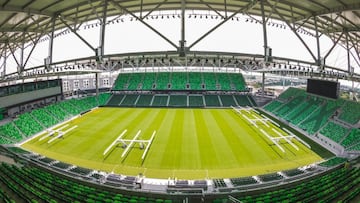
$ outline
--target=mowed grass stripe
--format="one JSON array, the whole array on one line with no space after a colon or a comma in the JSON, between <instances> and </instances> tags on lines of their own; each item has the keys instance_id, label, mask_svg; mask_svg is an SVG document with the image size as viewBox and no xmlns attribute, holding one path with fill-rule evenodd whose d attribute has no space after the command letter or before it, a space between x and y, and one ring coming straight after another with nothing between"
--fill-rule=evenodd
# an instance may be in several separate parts
<instances>
[{"instance_id":1,"label":"mowed grass stripe","mask_svg":"<svg viewBox=\"0 0 360 203\"><path fill-rule=\"evenodd\" d=\"M211 168L211 166L216 166L220 165L218 161L222 157L217 157L218 155L215 150L216 150L217 143L213 143L213 139L210 135L209 129L206 126L206 120L204 117L204 111L203 111L199 109L194 109L193 112L194 120L196 121L195 126L196 137L197 137L198 150L201 161L201 169L204 169Z\"/></svg>"},{"instance_id":2,"label":"mowed grass stripe","mask_svg":"<svg viewBox=\"0 0 360 203\"><path fill-rule=\"evenodd\" d=\"M47 139L43 142L37 142L38 137L24 144L23 147L54 159L84 167L130 175L137 175L142 172L146 177L161 178L174 177L192 179L218 177L232 177L254 175L294 168L312 163L322 159L297 141L293 141L300 147L299 152L286 143L281 143L287 153L283 153L256 128L230 109L185 109L145 108L98 108L70 122L70 126L78 125L77 129L66 135L64 139L55 140L53 144L47 144ZM139 139L149 139L153 131L157 130L155 138L144 162L140 159L144 150L140 150L138 144L134 145L125 159L121 159L121 155L124 150L120 143L109 155L105 160L102 155L103 151L127 128L128 132L124 138L132 139L138 131L143 130ZM283 134L279 128L273 127ZM277 135L271 132L272 137ZM265 128L267 132L272 129Z\"/></svg>"}]
</instances>

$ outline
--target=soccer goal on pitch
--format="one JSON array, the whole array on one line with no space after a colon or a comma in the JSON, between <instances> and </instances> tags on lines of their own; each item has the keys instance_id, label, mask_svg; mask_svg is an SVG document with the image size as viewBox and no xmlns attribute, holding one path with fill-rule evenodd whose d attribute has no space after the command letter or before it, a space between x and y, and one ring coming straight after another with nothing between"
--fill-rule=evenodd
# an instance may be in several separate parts
<instances>
[{"instance_id":1,"label":"soccer goal on pitch","mask_svg":"<svg viewBox=\"0 0 360 203\"><path fill-rule=\"evenodd\" d=\"M276 129L270 126L268 122L270 122L276 126L277 126L280 130L280 125L271 119L261 114L257 111L254 109L250 107L243 107L237 106L239 107L232 107L232 109L242 116L244 118L252 125L258 129L259 129L262 134L266 137L274 144L284 153L286 153L285 152L284 148L280 145L280 141L283 140L290 145L299 152L299 148L293 141L292 143L292 139L296 139L302 143L309 148L311 148L310 145L289 131L283 128L281 128L285 133L286 131L286 136L281 133ZM277 137L272 136L266 131L270 129L276 134L277 134ZM259 122L262 124L267 127L267 129L263 128L257 124ZM249 118L248 115L250 115L254 118Z\"/></svg>"},{"instance_id":2,"label":"soccer goal on pitch","mask_svg":"<svg viewBox=\"0 0 360 203\"><path fill-rule=\"evenodd\" d=\"M126 134L127 130L128 129L125 129L104 151L103 154L104 160L114 149L114 148L120 144L122 144L122 146L124 149L123 153L121 154L121 158L125 157L135 144L139 144L139 148L143 150L144 150L141 159L144 160L153 141L155 137L156 131L153 131L152 135L151 135L150 139L146 140L141 140L137 138L141 135L141 130L139 130L133 139L123 139L123 136Z\"/></svg>"}]
</instances>

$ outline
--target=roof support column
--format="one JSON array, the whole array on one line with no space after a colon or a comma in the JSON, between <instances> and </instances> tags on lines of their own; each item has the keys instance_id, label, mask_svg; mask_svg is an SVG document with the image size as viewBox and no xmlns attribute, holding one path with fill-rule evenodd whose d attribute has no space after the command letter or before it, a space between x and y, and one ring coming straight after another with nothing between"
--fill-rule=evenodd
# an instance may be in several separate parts
<instances>
[{"instance_id":1,"label":"roof support column","mask_svg":"<svg viewBox=\"0 0 360 203\"><path fill-rule=\"evenodd\" d=\"M319 66L321 65L325 66L325 64L321 64L320 48L320 43L319 39L320 37L318 31L317 19L315 15L314 17L315 27L315 33L317 48L317 63L315 63Z\"/></svg>"},{"instance_id":2,"label":"roof support column","mask_svg":"<svg viewBox=\"0 0 360 203\"><path fill-rule=\"evenodd\" d=\"M347 63L348 73L351 74L352 74L351 71L350 56L349 40L348 38L349 38L347 31L346 34L346 43L347 59Z\"/></svg>"},{"instance_id":3,"label":"roof support column","mask_svg":"<svg viewBox=\"0 0 360 203\"><path fill-rule=\"evenodd\" d=\"M22 33L23 39L21 44L20 53L20 59L18 69L18 73L21 74L24 70L24 52L25 46L24 48L25 40L25 32Z\"/></svg>"},{"instance_id":4,"label":"roof support column","mask_svg":"<svg viewBox=\"0 0 360 203\"><path fill-rule=\"evenodd\" d=\"M6 71L6 66L7 58L6 49L5 47L2 54L3 54L2 58L3 56L3 61L4 59L2 66L1 64L2 72L0 74L0 78L1 78L5 77Z\"/></svg>"},{"instance_id":5,"label":"roof support column","mask_svg":"<svg viewBox=\"0 0 360 203\"><path fill-rule=\"evenodd\" d=\"M269 52L270 48L268 46L267 36L266 21L264 7L264 0L261 0L260 3L261 7L262 23L263 32L264 48L264 62L272 61L270 60L271 56L271 53ZM262 91L262 97L264 97L265 87L265 72L263 72L262 75L262 83L261 87ZM264 65L265 67L265 62ZM265 68L264 66L263 68Z\"/></svg>"},{"instance_id":6,"label":"roof support column","mask_svg":"<svg viewBox=\"0 0 360 203\"><path fill-rule=\"evenodd\" d=\"M48 57L46 60L47 60L45 64L46 69L49 69L49 65L52 63L53 49L54 34L55 22L56 18L54 16L52 19L52 24L50 36L49 42Z\"/></svg>"},{"instance_id":7,"label":"roof support column","mask_svg":"<svg viewBox=\"0 0 360 203\"><path fill-rule=\"evenodd\" d=\"M101 62L104 54L105 36L106 25L107 11L107 0L104 0L104 4L103 13L102 19L100 21L101 25L100 28L100 32L99 47L96 54L98 58L97 59L98 62Z\"/></svg>"},{"instance_id":8,"label":"roof support column","mask_svg":"<svg viewBox=\"0 0 360 203\"><path fill-rule=\"evenodd\" d=\"M181 57L185 57L186 55L186 48L185 31L185 0L182 0L181 3L181 36L179 51L179 56Z\"/></svg>"}]
</instances>

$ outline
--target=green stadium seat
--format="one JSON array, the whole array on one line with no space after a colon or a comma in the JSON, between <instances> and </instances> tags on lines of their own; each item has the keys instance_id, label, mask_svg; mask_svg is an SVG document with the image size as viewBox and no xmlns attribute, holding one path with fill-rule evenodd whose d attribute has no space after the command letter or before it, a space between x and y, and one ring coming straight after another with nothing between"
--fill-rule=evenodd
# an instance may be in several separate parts
<instances>
[{"instance_id":1,"label":"green stadium seat","mask_svg":"<svg viewBox=\"0 0 360 203\"><path fill-rule=\"evenodd\" d=\"M167 106L176 107L186 107L187 105L187 95L170 95L169 101L169 105Z\"/></svg>"},{"instance_id":2,"label":"green stadium seat","mask_svg":"<svg viewBox=\"0 0 360 203\"><path fill-rule=\"evenodd\" d=\"M320 133L325 136L328 137L334 141L338 143L342 140L345 135L349 132L349 129L342 126L333 122L328 122L328 124L324 127L321 129Z\"/></svg>"},{"instance_id":3,"label":"green stadium seat","mask_svg":"<svg viewBox=\"0 0 360 203\"><path fill-rule=\"evenodd\" d=\"M204 103L203 96L201 95L189 95L189 107L204 107Z\"/></svg>"}]
</instances>

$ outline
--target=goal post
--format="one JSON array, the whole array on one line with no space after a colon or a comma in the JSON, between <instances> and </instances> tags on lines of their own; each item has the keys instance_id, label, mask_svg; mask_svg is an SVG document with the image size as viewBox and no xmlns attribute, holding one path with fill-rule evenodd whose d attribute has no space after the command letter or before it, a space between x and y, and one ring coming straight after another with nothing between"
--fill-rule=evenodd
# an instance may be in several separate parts
<instances>
[{"instance_id":1,"label":"goal post","mask_svg":"<svg viewBox=\"0 0 360 203\"><path fill-rule=\"evenodd\" d=\"M125 129L111 144L107 147L103 153L103 156L105 156L109 151L111 149L117 144L119 139L120 139L124 136L127 131L127 129Z\"/></svg>"}]
</instances>

